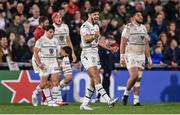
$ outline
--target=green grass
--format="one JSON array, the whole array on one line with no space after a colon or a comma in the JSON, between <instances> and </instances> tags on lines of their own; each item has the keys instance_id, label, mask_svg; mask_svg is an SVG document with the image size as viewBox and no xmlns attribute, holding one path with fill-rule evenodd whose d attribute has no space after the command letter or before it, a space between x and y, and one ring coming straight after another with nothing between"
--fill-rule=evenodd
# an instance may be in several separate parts
<instances>
[{"instance_id":1,"label":"green grass","mask_svg":"<svg viewBox=\"0 0 180 115\"><path fill-rule=\"evenodd\" d=\"M152 114L156 113L161 114L180 114L180 103L159 103L155 104L143 103L143 106L140 106L136 107L129 103L127 106L124 106L120 103L119 103L113 108L107 108L109 107L105 104L101 103L94 103L90 105L95 109L92 111L85 111L79 110L80 103L70 103L69 105L61 107L53 107L41 106L33 107L32 105L28 104L1 104L0 107L0 114L7 114L5 113L12 114L44 114L42 113L51 114Z\"/></svg>"}]
</instances>

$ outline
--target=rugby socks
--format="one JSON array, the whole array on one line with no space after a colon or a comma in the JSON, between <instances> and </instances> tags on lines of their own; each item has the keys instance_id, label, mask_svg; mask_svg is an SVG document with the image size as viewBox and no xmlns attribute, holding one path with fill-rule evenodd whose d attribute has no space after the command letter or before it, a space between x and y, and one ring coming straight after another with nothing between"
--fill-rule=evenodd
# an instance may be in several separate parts
<instances>
[{"instance_id":1,"label":"rugby socks","mask_svg":"<svg viewBox=\"0 0 180 115\"><path fill-rule=\"evenodd\" d=\"M38 85L34 91L33 90L33 94L38 95L42 90L39 85Z\"/></svg>"},{"instance_id":2,"label":"rugby socks","mask_svg":"<svg viewBox=\"0 0 180 115\"><path fill-rule=\"evenodd\" d=\"M91 88L87 88L86 92L82 105L88 105L88 104L90 101L92 96L93 96L95 88L94 90L94 87L89 87Z\"/></svg>"},{"instance_id":3,"label":"rugby socks","mask_svg":"<svg viewBox=\"0 0 180 115\"><path fill-rule=\"evenodd\" d=\"M43 91L46 98L47 102L52 101L51 92L50 94L50 89L48 88L44 88Z\"/></svg>"},{"instance_id":4,"label":"rugby socks","mask_svg":"<svg viewBox=\"0 0 180 115\"><path fill-rule=\"evenodd\" d=\"M139 96L135 95L134 94L134 98L133 103L135 104L139 103Z\"/></svg>"},{"instance_id":5,"label":"rugby socks","mask_svg":"<svg viewBox=\"0 0 180 115\"><path fill-rule=\"evenodd\" d=\"M103 88L102 84L97 84L99 85L95 85L95 87L98 92L99 93L100 93L103 98L108 102L111 100L109 96L107 94L104 88Z\"/></svg>"},{"instance_id":6,"label":"rugby socks","mask_svg":"<svg viewBox=\"0 0 180 115\"><path fill-rule=\"evenodd\" d=\"M56 86L54 86L53 88L52 86L51 93L53 100L57 101L58 102L62 102L63 100L62 99L61 90L60 92L60 87Z\"/></svg>"},{"instance_id":7,"label":"rugby socks","mask_svg":"<svg viewBox=\"0 0 180 115\"><path fill-rule=\"evenodd\" d=\"M128 96L130 92L131 91L129 91L126 89L125 88L124 95Z\"/></svg>"}]
</instances>

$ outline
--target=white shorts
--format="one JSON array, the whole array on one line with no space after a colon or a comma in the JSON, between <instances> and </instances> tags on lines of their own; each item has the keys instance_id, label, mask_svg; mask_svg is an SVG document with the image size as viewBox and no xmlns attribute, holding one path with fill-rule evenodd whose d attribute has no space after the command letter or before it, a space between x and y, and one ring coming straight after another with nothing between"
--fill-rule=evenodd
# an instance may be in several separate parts
<instances>
[{"instance_id":1,"label":"white shorts","mask_svg":"<svg viewBox=\"0 0 180 115\"><path fill-rule=\"evenodd\" d=\"M86 53L82 52L81 55L81 61L85 69L87 70L92 67L97 66L98 70L99 69L101 68L100 61L98 53L91 53L93 54L89 53Z\"/></svg>"},{"instance_id":2,"label":"white shorts","mask_svg":"<svg viewBox=\"0 0 180 115\"><path fill-rule=\"evenodd\" d=\"M140 67L138 68L144 69L145 65L145 55L144 54L140 55L132 54L125 54L125 60L127 69L134 67Z\"/></svg>"},{"instance_id":3,"label":"white shorts","mask_svg":"<svg viewBox=\"0 0 180 115\"><path fill-rule=\"evenodd\" d=\"M61 60L58 60L60 71L63 71L64 73L64 75L72 74L72 69L69 57L65 57Z\"/></svg>"},{"instance_id":4,"label":"white shorts","mask_svg":"<svg viewBox=\"0 0 180 115\"><path fill-rule=\"evenodd\" d=\"M42 77L47 77L52 74L57 73L59 73L60 72L59 67L57 62L52 63L51 64L49 63L45 63L46 67L46 69L42 70L43 69L39 69L39 76Z\"/></svg>"}]
</instances>

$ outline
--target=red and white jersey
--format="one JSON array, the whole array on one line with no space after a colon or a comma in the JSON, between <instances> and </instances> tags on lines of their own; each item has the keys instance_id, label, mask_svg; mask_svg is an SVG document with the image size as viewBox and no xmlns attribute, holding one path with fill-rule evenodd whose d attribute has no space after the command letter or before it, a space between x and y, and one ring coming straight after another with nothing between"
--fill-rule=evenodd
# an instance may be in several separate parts
<instances>
[{"instance_id":1,"label":"red and white jersey","mask_svg":"<svg viewBox=\"0 0 180 115\"><path fill-rule=\"evenodd\" d=\"M51 39L47 38L44 34L40 39L38 39L35 45L35 47L40 49L40 59L42 63L50 63L57 62L57 55L58 47L58 43L57 39L54 38L54 37Z\"/></svg>"},{"instance_id":2,"label":"red and white jersey","mask_svg":"<svg viewBox=\"0 0 180 115\"><path fill-rule=\"evenodd\" d=\"M67 24L61 24L61 26L58 26L55 24L52 25L55 27L54 38L56 38L58 40L58 44L62 47L63 46L67 46L67 37L69 37L69 28Z\"/></svg>"}]
</instances>

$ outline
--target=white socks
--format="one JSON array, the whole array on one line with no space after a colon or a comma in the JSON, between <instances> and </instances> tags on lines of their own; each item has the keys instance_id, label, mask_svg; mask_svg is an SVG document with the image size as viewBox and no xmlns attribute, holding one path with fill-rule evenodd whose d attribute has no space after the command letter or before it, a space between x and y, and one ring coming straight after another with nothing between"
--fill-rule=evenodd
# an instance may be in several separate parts
<instances>
[{"instance_id":1,"label":"white socks","mask_svg":"<svg viewBox=\"0 0 180 115\"><path fill-rule=\"evenodd\" d=\"M97 84L99 85L95 85L95 87L98 92L99 93L100 93L103 98L108 102L111 100L109 96L107 94L104 88L103 88L102 84Z\"/></svg>"},{"instance_id":2,"label":"white socks","mask_svg":"<svg viewBox=\"0 0 180 115\"><path fill-rule=\"evenodd\" d=\"M124 95L128 96L130 92L131 91L129 91L126 89L125 88Z\"/></svg>"},{"instance_id":3,"label":"white socks","mask_svg":"<svg viewBox=\"0 0 180 115\"><path fill-rule=\"evenodd\" d=\"M46 98L47 102L51 101L52 99L50 92L50 89L49 88L45 88L44 87L43 92Z\"/></svg>"},{"instance_id":4,"label":"white socks","mask_svg":"<svg viewBox=\"0 0 180 115\"><path fill-rule=\"evenodd\" d=\"M139 96L135 95L134 96L133 104L135 104L139 103Z\"/></svg>"},{"instance_id":5,"label":"white socks","mask_svg":"<svg viewBox=\"0 0 180 115\"><path fill-rule=\"evenodd\" d=\"M86 92L82 105L88 105L88 104L90 101L92 96L93 96L95 88L94 90L94 87L89 87L91 88L87 88Z\"/></svg>"}]
</instances>

